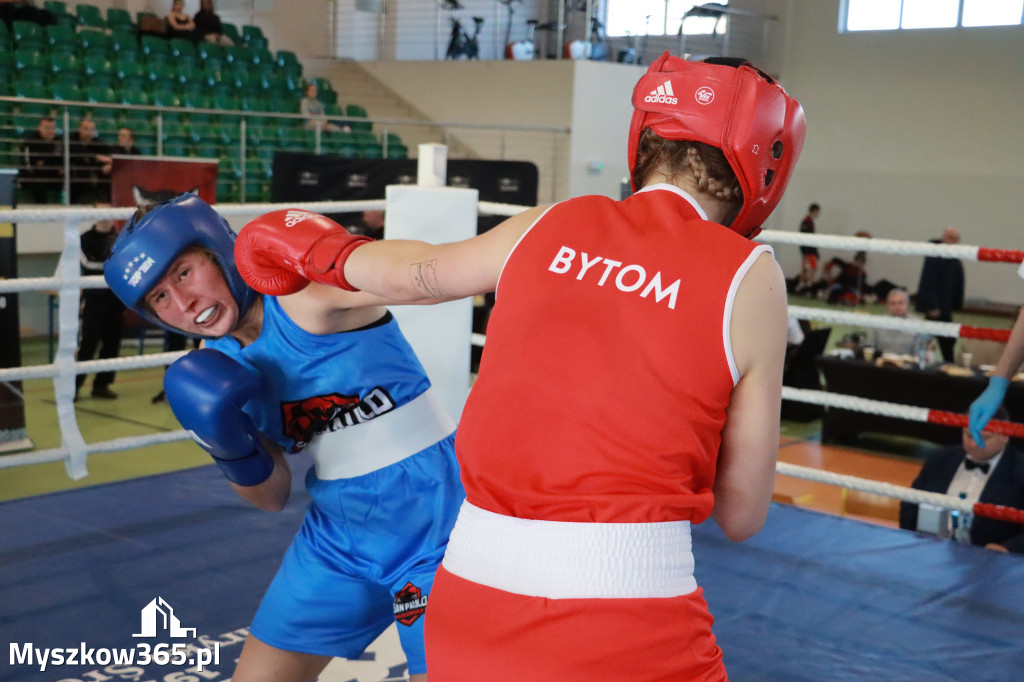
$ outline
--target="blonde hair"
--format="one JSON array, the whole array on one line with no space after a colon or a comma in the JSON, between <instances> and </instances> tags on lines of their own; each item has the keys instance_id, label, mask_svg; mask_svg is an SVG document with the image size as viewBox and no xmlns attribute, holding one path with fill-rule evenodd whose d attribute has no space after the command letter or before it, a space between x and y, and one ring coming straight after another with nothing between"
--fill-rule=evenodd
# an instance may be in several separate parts
<instances>
[{"instance_id":1,"label":"blonde hair","mask_svg":"<svg viewBox=\"0 0 1024 682\"><path fill-rule=\"evenodd\" d=\"M733 205L737 213L742 206L743 200L742 190L737 178L721 150L705 143L686 140L668 140L655 133L650 127L641 133L638 145L636 163L634 169L634 184L638 187L644 186L655 171L660 171L670 176L687 174L693 178L701 192Z\"/></svg>"}]
</instances>

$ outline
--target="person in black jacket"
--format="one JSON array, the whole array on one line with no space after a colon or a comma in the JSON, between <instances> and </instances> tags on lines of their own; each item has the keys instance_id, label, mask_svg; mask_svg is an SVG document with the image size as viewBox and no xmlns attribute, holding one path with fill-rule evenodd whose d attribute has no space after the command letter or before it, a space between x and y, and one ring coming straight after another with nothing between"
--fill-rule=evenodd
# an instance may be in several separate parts
<instances>
[{"instance_id":1,"label":"person in black jacket","mask_svg":"<svg viewBox=\"0 0 1024 682\"><path fill-rule=\"evenodd\" d=\"M963 430L962 444L939 449L929 454L912 486L916 489L946 494L969 501L996 504L1020 509L1024 508L1024 453L1011 445L1008 436L989 431L982 431L986 445L983 449L976 444L968 429ZM1024 554L1024 525L975 515L970 527L969 538L971 543L995 550ZM918 529L918 504L900 502L900 528L912 530ZM1008 416L1004 407L996 413L996 419L1007 420Z\"/></svg>"},{"instance_id":2,"label":"person in black jacket","mask_svg":"<svg viewBox=\"0 0 1024 682\"><path fill-rule=\"evenodd\" d=\"M120 352L125 306L109 288L96 289L83 289L82 296L81 327L79 348L76 357L79 362L93 359L98 349L100 360L118 357ZM117 233L109 220L101 220L81 235L81 272L83 276L102 275L104 262L109 258ZM93 398L112 399L117 398L117 394L109 388L115 377L114 371L96 373L91 394ZM79 374L76 378L76 401L79 390L86 380L86 374ZM110 203L97 203L97 207L109 207Z\"/></svg>"},{"instance_id":3,"label":"person in black jacket","mask_svg":"<svg viewBox=\"0 0 1024 682\"><path fill-rule=\"evenodd\" d=\"M77 132L71 136L70 145L71 187L71 203L82 204L90 204L110 201L110 188L109 167L111 151L109 145L97 137L95 121L89 118L83 118L80 122Z\"/></svg>"},{"instance_id":4,"label":"person in black jacket","mask_svg":"<svg viewBox=\"0 0 1024 682\"><path fill-rule=\"evenodd\" d=\"M963 267L961 261L955 258L927 257L924 262L921 273L914 308L929 320L951 322L953 311L961 308L963 304L965 280ZM939 337L939 345L945 362L954 362L954 348L957 338L949 337ZM940 239L931 241L947 244L957 244L960 240L959 231L952 227L947 227Z\"/></svg>"},{"instance_id":5,"label":"person in black jacket","mask_svg":"<svg viewBox=\"0 0 1024 682\"><path fill-rule=\"evenodd\" d=\"M63 185L63 155L63 142L57 136L55 119L46 115L40 119L36 130L27 136L22 146L23 166L21 173L22 186L30 196L33 203L40 204L48 203L51 191L59 192Z\"/></svg>"}]
</instances>

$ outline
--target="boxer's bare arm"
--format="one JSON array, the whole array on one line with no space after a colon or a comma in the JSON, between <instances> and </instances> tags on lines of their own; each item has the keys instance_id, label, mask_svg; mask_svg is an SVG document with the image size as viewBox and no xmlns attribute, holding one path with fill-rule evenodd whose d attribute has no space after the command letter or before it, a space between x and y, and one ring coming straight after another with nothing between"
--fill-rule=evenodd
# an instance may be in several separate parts
<instances>
[{"instance_id":1,"label":"boxer's bare arm","mask_svg":"<svg viewBox=\"0 0 1024 682\"><path fill-rule=\"evenodd\" d=\"M435 303L493 291L509 253L526 230L547 210L547 206L532 208L508 219L481 235L464 241L439 245L407 240L386 240L363 245L351 253L345 267L345 276L350 284L364 292L375 294L392 301Z\"/></svg>"},{"instance_id":2,"label":"boxer's bare arm","mask_svg":"<svg viewBox=\"0 0 1024 682\"><path fill-rule=\"evenodd\" d=\"M781 400L782 371L787 333L787 308L785 282L779 265L770 254L761 254L739 286L734 304L730 328L733 352L741 378L732 393L720 451L714 488L715 498L714 517L726 536L735 541L741 541L755 535L763 527L772 494L777 457Z\"/></svg>"}]
</instances>

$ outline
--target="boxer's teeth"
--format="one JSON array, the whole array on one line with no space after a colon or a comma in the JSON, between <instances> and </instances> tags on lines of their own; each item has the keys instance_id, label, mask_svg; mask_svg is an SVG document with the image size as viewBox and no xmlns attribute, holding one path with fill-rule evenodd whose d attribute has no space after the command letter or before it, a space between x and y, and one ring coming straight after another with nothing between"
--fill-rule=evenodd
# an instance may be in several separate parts
<instances>
[{"instance_id":1,"label":"boxer's teeth","mask_svg":"<svg viewBox=\"0 0 1024 682\"><path fill-rule=\"evenodd\" d=\"M196 324L202 324L210 318L214 313L216 309L216 306L211 306L205 310L198 316L194 319Z\"/></svg>"}]
</instances>

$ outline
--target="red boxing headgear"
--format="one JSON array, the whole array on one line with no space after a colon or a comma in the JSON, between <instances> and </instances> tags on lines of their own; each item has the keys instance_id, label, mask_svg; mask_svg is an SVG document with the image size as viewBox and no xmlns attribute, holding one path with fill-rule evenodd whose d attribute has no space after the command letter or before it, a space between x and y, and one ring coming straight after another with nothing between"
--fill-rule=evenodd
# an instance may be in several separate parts
<instances>
[{"instance_id":1,"label":"red boxing headgear","mask_svg":"<svg viewBox=\"0 0 1024 682\"><path fill-rule=\"evenodd\" d=\"M664 139L699 141L721 149L738 179L743 195L742 208L730 226L735 231L749 238L756 236L784 193L802 148L806 127L802 107L775 81L745 61L736 66L702 62L691 62L672 56L666 51L637 83L632 98L634 109L628 141L628 162L633 189L638 190L634 171L639 140L644 129L650 128Z\"/></svg>"}]
</instances>

